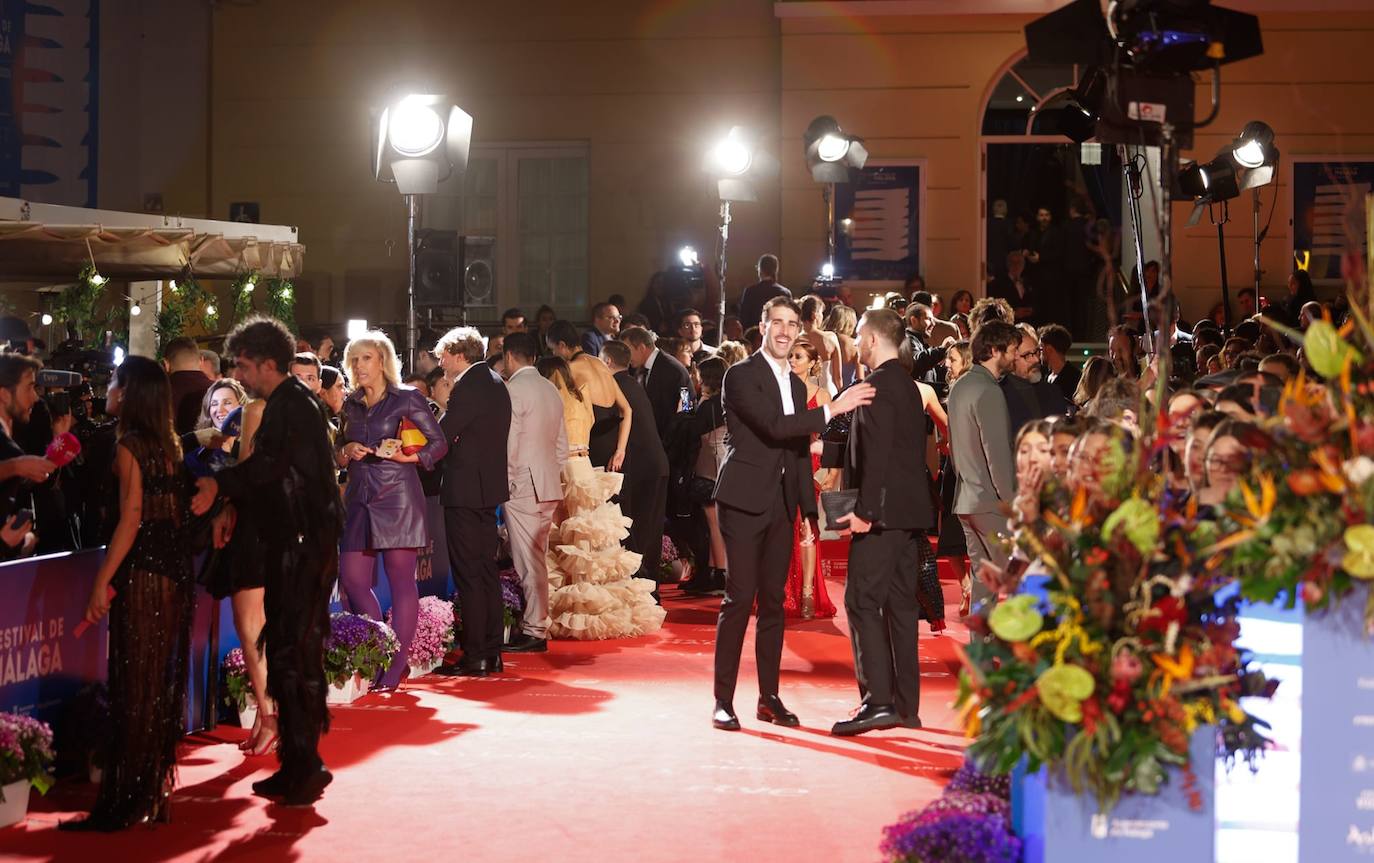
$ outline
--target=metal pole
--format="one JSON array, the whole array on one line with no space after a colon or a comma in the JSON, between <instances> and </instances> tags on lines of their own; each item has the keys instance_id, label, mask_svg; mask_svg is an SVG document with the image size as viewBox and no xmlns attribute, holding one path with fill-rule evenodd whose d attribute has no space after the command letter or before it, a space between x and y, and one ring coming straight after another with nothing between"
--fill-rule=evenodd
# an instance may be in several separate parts
<instances>
[{"instance_id":1,"label":"metal pole","mask_svg":"<svg viewBox=\"0 0 1374 863\"><path fill-rule=\"evenodd\" d=\"M1128 193L1130 201L1130 210L1137 263L1136 271L1142 306L1142 313L1145 317L1146 326L1148 331L1149 298L1145 283L1145 255L1143 245L1142 220L1140 202L1140 197L1143 193L1143 179L1141 173L1134 168L1133 157L1129 157L1129 150L1122 144L1120 151L1123 164L1123 172L1128 183ZM1153 356L1153 342L1146 338L1151 356Z\"/></svg>"},{"instance_id":2,"label":"metal pole","mask_svg":"<svg viewBox=\"0 0 1374 863\"><path fill-rule=\"evenodd\" d=\"M826 227L827 261L833 268L835 249L836 199L835 201L836 186L833 182L825 186L827 221Z\"/></svg>"},{"instance_id":3,"label":"metal pole","mask_svg":"<svg viewBox=\"0 0 1374 863\"><path fill-rule=\"evenodd\" d=\"M1160 317L1158 327L1160 352L1164 358L1160 376L1163 381L1167 381L1169 374L1168 362L1174 325L1173 310L1176 300L1172 291L1172 240L1171 221L1172 215L1171 198L1178 162L1172 124L1164 123L1161 130L1161 142L1157 223L1160 232L1161 250L1160 299L1159 303ZM1167 312L1169 320L1163 319Z\"/></svg>"},{"instance_id":4,"label":"metal pole","mask_svg":"<svg viewBox=\"0 0 1374 863\"><path fill-rule=\"evenodd\" d=\"M717 268L719 297L718 336L718 341L723 340L723 331L726 314L726 253L731 215L730 201L724 199L720 206L720 216L719 239Z\"/></svg>"},{"instance_id":5,"label":"metal pole","mask_svg":"<svg viewBox=\"0 0 1374 863\"><path fill-rule=\"evenodd\" d=\"M1252 192L1253 198L1253 217L1254 259L1253 263L1254 271L1254 284L1256 309L1261 295L1261 262L1260 258L1261 242L1260 224L1261 208L1260 188L1256 187Z\"/></svg>"},{"instance_id":6,"label":"metal pole","mask_svg":"<svg viewBox=\"0 0 1374 863\"><path fill-rule=\"evenodd\" d=\"M1221 286L1223 305L1223 331L1226 336L1230 336L1232 328L1231 306L1229 292L1228 276L1224 238L1224 225L1229 219L1229 208L1227 202L1221 202L1222 212L1221 218L1216 222L1218 238Z\"/></svg>"},{"instance_id":7,"label":"metal pole","mask_svg":"<svg viewBox=\"0 0 1374 863\"><path fill-rule=\"evenodd\" d=\"M407 292L408 306L406 350L409 370L413 371L416 367L417 359L417 325L415 296L417 279L417 255L418 225L420 217L420 195L412 194L406 196L408 215L408 288Z\"/></svg>"}]
</instances>

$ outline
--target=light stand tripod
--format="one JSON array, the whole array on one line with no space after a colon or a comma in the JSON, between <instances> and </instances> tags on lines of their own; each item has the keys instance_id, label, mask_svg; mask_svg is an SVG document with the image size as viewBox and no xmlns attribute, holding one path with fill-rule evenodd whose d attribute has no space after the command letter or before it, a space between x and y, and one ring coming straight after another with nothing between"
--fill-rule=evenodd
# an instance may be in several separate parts
<instances>
[{"instance_id":1,"label":"light stand tripod","mask_svg":"<svg viewBox=\"0 0 1374 863\"><path fill-rule=\"evenodd\" d=\"M724 326L726 315L726 255L731 217L731 202L723 199L720 203L720 219L717 262L717 269L719 300L717 328L717 342L722 341L724 337Z\"/></svg>"},{"instance_id":2,"label":"light stand tripod","mask_svg":"<svg viewBox=\"0 0 1374 863\"><path fill-rule=\"evenodd\" d=\"M1227 201L1221 201L1221 217L1213 220L1211 208L1209 206L1209 219L1216 225L1218 240L1221 287L1223 310L1223 334L1229 337L1232 330L1232 314L1228 278L1224 232L1224 226L1229 220L1229 205Z\"/></svg>"}]
</instances>

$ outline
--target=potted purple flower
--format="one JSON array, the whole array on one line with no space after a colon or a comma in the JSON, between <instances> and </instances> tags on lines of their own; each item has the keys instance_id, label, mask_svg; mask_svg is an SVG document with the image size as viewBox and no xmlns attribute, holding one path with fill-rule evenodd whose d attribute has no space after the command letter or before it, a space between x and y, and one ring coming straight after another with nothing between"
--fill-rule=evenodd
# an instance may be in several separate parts
<instances>
[{"instance_id":1,"label":"potted purple flower","mask_svg":"<svg viewBox=\"0 0 1374 863\"><path fill-rule=\"evenodd\" d=\"M1023 842L1011 829L1010 777L985 774L969 759L953 778L940 797L923 809L907 813L900 821L885 828L881 849L885 863L920 863L939 860L957 860L969 863L1019 863Z\"/></svg>"},{"instance_id":2,"label":"potted purple flower","mask_svg":"<svg viewBox=\"0 0 1374 863\"><path fill-rule=\"evenodd\" d=\"M409 650L407 661L410 667L412 677L418 677L429 673L443 661L445 655L451 648L455 640L454 627L455 617L453 604L434 595L420 598L417 630ZM388 612L388 623L392 619Z\"/></svg>"},{"instance_id":3,"label":"potted purple flower","mask_svg":"<svg viewBox=\"0 0 1374 863\"><path fill-rule=\"evenodd\" d=\"M0 829L24 820L27 812L30 788L37 788L42 795L53 783L49 772L54 760L51 728L45 723L33 718L12 713L0 713Z\"/></svg>"},{"instance_id":4,"label":"potted purple flower","mask_svg":"<svg viewBox=\"0 0 1374 863\"><path fill-rule=\"evenodd\" d=\"M513 569L505 569L500 574L500 579L502 596L504 633L503 641L509 643L511 633L521 618L525 604L522 587L518 573Z\"/></svg>"},{"instance_id":5,"label":"potted purple flower","mask_svg":"<svg viewBox=\"0 0 1374 863\"><path fill-rule=\"evenodd\" d=\"M658 571L660 583L678 583L687 579L692 574L693 562L690 555L680 552L670 537L665 534L662 539L660 559Z\"/></svg>"},{"instance_id":6,"label":"potted purple flower","mask_svg":"<svg viewBox=\"0 0 1374 863\"><path fill-rule=\"evenodd\" d=\"M250 729L256 720L258 706L253 695L247 671L245 658L241 648L233 648L226 655L221 665L227 701L236 709L241 728Z\"/></svg>"},{"instance_id":7,"label":"potted purple flower","mask_svg":"<svg viewBox=\"0 0 1374 863\"><path fill-rule=\"evenodd\" d=\"M348 704L365 694L371 682L389 667L399 650L399 643L392 629L384 623L359 615L348 613L337 613L331 616L331 630L325 641L324 667L329 684L328 702L334 704Z\"/></svg>"}]
</instances>

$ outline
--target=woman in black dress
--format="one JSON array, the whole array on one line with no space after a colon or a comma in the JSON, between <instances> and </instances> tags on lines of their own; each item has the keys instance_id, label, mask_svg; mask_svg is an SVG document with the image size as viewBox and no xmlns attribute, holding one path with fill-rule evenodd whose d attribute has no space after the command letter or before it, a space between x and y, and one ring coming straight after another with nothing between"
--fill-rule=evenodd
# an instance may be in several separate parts
<instances>
[{"instance_id":1,"label":"woman in black dress","mask_svg":"<svg viewBox=\"0 0 1374 863\"><path fill-rule=\"evenodd\" d=\"M172 418L170 384L161 366L150 359L131 355L116 371L107 395L107 411L118 417L115 471L120 486L118 522L97 575L85 618L92 624L110 613L108 680L111 725L108 756L95 806L87 819L61 824L64 829L115 831L143 821L168 821L168 799L173 788L177 745L183 734L190 622L194 604L192 568L186 532L189 516L189 484Z\"/></svg>"}]
</instances>

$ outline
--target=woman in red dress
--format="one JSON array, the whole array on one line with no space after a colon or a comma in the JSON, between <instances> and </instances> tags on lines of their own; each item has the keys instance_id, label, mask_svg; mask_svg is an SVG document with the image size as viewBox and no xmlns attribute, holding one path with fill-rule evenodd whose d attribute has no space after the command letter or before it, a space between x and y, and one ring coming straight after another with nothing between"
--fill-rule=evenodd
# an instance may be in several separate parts
<instances>
[{"instance_id":1,"label":"woman in red dress","mask_svg":"<svg viewBox=\"0 0 1374 863\"><path fill-rule=\"evenodd\" d=\"M809 620L815 617L829 618L835 616L836 608L828 596L824 579L819 576L819 526L816 519L802 517L797 520L794 530L793 552L784 597L784 612L787 617ZM818 350L803 336L795 342L789 356L789 363L793 372L805 382L808 397L807 409L813 409L831 400L828 390L820 385L819 376L820 365ZM820 469L820 458L814 452L811 456L813 475ZM820 485L816 483L815 490L819 496Z\"/></svg>"}]
</instances>

